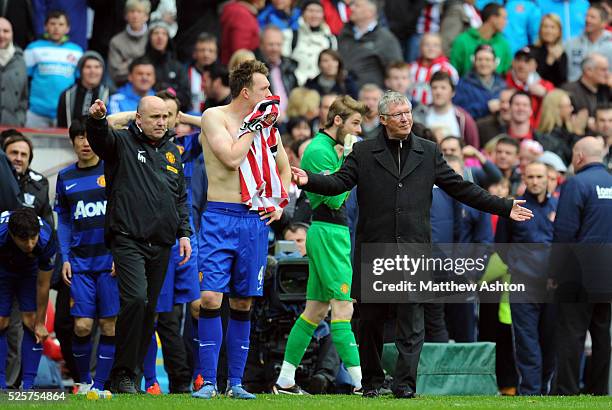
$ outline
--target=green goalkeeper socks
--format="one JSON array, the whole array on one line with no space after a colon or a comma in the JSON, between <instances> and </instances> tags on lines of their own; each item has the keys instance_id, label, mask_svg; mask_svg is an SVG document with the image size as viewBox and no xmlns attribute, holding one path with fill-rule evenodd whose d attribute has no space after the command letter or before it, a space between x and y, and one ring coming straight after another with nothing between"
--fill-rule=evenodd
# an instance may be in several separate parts
<instances>
[{"instance_id":1,"label":"green goalkeeper socks","mask_svg":"<svg viewBox=\"0 0 612 410\"><path fill-rule=\"evenodd\" d=\"M350 321L340 320L332 320L331 325L331 333L333 342L341 359L347 368L356 366L360 366L360 361L358 349L355 339L355 337L351 327Z\"/></svg>"},{"instance_id":2,"label":"green goalkeeper socks","mask_svg":"<svg viewBox=\"0 0 612 410\"><path fill-rule=\"evenodd\" d=\"M299 365L317 327L317 324L310 322L301 315L297 320L290 333L288 339L285 352L284 361L290 363L296 367Z\"/></svg>"}]
</instances>

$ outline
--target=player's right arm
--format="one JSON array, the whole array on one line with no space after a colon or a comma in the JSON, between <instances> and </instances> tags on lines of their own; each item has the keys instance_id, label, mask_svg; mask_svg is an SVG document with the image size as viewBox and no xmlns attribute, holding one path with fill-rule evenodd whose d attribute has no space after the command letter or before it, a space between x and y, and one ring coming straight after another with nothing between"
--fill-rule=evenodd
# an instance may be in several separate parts
<instances>
[{"instance_id":1,"label":"player's right arm","mask_svg":"<svg viewBox=\"0 0 612 410\"><path fill-rule=\"evenodd\" d=\"M216 158L227 168L231 170L238 170L242 162L246 156L253 142L254 134L250 133L244 134L240 139L234 139L228 131L225 125L226 121L222 112L216 109L209 109L203 117L201 122L202 126L201 142L206 141Z\"/></svg>"},{"instance_id":2,"label":"player's right arm","mask_svg":"<svg viewBox=\"0 0 612 410\"><path fill-rule=\"evenodd\" d=\"M105 160L112 160L115 158L116 144L116 136L113 130L108 125L106 118L107 110L103 100L97 99L90 108L86 124L88 141L95 153L101 158Z\"/></svg>"},{"instance_id":3,"label":"player's right arm","mask_svg":"<svg viewBox=\"0 0 612 410\"><path fill-rule=\"evenodd\" d=\"M57 236L58 240L58 249L62 262L62 278L67 285L71 286L71 275L72 277L71 266L68 258L72 232L71 210L65 194L65 185L61 173L57 176L56 189L56 196L54 209L58 216Z\"/></svg>"}]
</instances>

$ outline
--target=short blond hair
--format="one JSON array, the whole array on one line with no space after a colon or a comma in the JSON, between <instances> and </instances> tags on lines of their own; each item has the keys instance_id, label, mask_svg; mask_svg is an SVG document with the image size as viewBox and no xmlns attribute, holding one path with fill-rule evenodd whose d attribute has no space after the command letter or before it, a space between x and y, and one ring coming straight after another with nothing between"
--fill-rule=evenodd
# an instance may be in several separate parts
<instances>
[{"instance_id":1,"label":"short blond hair","mask_svg":"<svg viewBox=\"0 0 612 410\"><path fill-rule=\"evenodd\" d=\"M292 90L289 96L287 107L287 117L292 117L303 116L308 117L308 114L314 112L318 112L321 98L318 92L304 87L297 87Z\"/></svg>"},{"instance_id":2,"label":"short blond hair","mask_svg":"<svg viewBox=\"0 0 612 410\"><path fill-rule=\"evenodd\" d=\"M125 5L124 12L126 13L132 10L137 9L143 9L144 12L148 15L150 15L151 8L151 4L149 0L127 0Z\"/></svg>"},{"instance_id":3,"label":"short blond hair","mask_svg":"<svg viewBox=\"0 0 612 410\"><path fill-rule=\"evenodd\" d=\"M252 60L256 60L256 56L251 50L245 49L237 49L232 55L228 63L228 70L231 71L243 62Z\"/></svg>"}]
</instances>

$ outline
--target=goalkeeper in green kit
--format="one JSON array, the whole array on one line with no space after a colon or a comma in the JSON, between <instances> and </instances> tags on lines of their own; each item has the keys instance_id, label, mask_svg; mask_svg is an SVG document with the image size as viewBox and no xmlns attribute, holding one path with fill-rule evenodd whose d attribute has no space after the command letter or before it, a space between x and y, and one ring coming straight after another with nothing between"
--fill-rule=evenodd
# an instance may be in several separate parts
<instances>
[{"instance_id":1,"label":"goalkeeper in green kit","mask_svg":"<svg viewBox=\"0 0 612 410\"><path fill-rule=\"evenodd\" d=\"M307 300L305 309L292 328L287 343L282 367L277 381L273 389L274 394L285 394L300 395L305 393L295 382L295 373L318 325L327 315L330 305L332 313L331 336L339 356L347 368L357 394L361 389L361 370L358 349L350 323L353 311L353 306L351 297L352 269L350 258L351 244L344 203L350 192L334 196L324 196L306 192L313 210L313 222L307 234L306 248L309 261L309 274L307 286ZM337 97L330 107L325 126L314 138L305 151L301 163L301 168L316 173L332 174L338 170L342 164L345 156L339 157L335 147L345 145L345 139L353 139L355 135L361 133L361 123L367 109L365 105L348 96Z\"/></svg>"}]
</instances>

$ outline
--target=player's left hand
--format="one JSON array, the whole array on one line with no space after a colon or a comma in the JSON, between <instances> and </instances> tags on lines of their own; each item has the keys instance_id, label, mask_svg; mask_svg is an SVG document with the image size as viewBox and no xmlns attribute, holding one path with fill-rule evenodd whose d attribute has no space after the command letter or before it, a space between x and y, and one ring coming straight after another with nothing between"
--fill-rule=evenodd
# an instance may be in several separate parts
<instances>
[{"instance_id":1,"label":"player's left hand","mask_svg":"<svg viewBox=\"0 0 612 410\"><path fill-rule=\"evenodd\" d=\"M271 212L259 211L260 219L261 220L269 219L266 223L267 227L268 226L273 222L280 219L282 215L283 211L283 209L279 209Z\"/></svg>"},{"instance_id":2,"label":"player's left hand","mask_svg":"<svg viewBox=\"0 0 612 410\"><path fill-rule=\"evenodd\" d=\"M36 322L34 331L37 343L41 343L45 341L48 338L49 334L47 329L44 323L37 323Z\"/></svg>"},{"instance_id":3,"label":"player's left hand","mask_svg":"<svg viewBox=\"0 0 612 410\"><path fill-rule=\"evenodd\" d=\"M116 271L114 262L113 261L111 269L111 273L110 273L112 277L115 277L116 275Z\"/></svg>"},{"instance_id":4,"label":"player's left hand","mask_svg":"<svg viewBox=\"0 0 612 410\"><path fill-rule=\"evenodd\" d=\"M188 262L191 256L192 250L191 246L190 241L189 239L185 237L186 238L180 238L179 241L179 255L184 258L179 263L178 265L181 266Z\"/></svg>"},{"instance_id":5,"label":"player's left hand","mask_svg":"<svg viewBox=\"0 0 612 410\"><path fill-rule=\"evenodd\" d=\"M533 217L533 213L530 209L520 206L526 202L526 200L514 200L513 206L510 213L510 217L512 220L520 222L529 220Z\"/></svg>"}]
</instances>

